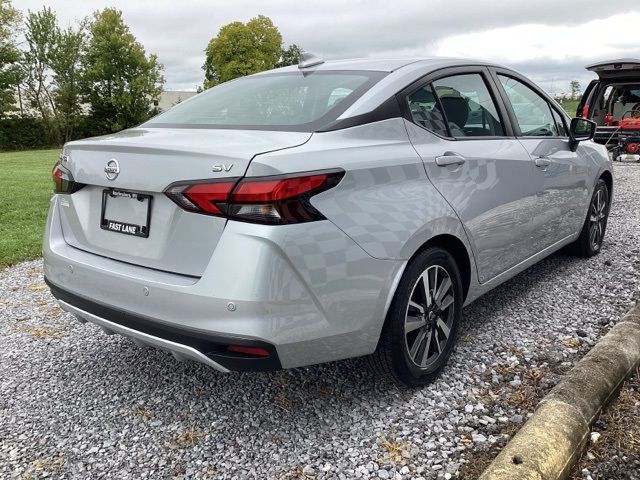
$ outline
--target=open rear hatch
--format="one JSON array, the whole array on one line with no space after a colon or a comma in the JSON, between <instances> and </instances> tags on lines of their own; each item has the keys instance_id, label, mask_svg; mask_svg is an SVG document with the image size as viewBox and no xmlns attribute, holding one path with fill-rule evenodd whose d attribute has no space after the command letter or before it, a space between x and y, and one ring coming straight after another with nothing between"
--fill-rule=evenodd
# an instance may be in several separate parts
<instances>
[{"instance_id":1,"label":"open rear hatch","mask_svg":"<svg viewBox=\"0 0 640 480\"><path fill-rule=\"evenodd\" d=\"M618 79L623 79L631 77L635 77L637 79L640 74L640 59L635 59L628 58L624 59L620 59L604 61L588 65L584 68L595 73L596 73L601 80Z\"/></svg>"},{"instance_id":2,"label":"open rear hatch","mask_svg":"<svg viewBox=\"0 0 640 480\"><path fill-rule=\"evenodd\" d=\"M311 133L249 130L170 128L136 128L108 136L72 142L66 144L64 166L71 174L75 182L85 185L73 194L61 194L59 203L64 237L67 243L79 249L132 264L185 275L201 276L211 257L226 223L225 218L189 212L181 208L162 192L171 184L177 181L239 177L244 175L251 160L257 154L301 145L310 138Z\"/></svg>"},{"instance_id":3,"label":"open rear hatch","mask_svg":"<svg viewBox=\"0 0 640 480\"><path fill-rule=\"evenodd\" d=\"M589 118L598 124L594 139L598 143L610 145L614 145L618 143L619 130L617 126L611 126L605 117L610 111L606 108L604 95L608 86L622 82L629 82L640 83L640 59L627 58L602 61L584 67L598 76L598 80L592 80L586 88L577 108L576 116Z\"/></svg>"}]
</instances>

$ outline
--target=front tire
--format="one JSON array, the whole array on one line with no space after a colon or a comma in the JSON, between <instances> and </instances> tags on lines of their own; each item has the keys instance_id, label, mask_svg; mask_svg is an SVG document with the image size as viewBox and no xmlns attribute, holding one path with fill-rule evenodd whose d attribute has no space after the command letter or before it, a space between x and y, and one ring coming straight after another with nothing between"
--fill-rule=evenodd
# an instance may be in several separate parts
<instances>
[{"instance_id":1,"label":"front tire","mask_svg":"<svg viewBox=\"0 0 640 480\"><path fill-rule=\"evenodd\" d=\"M453 349L460 321L463 301L461 276L454 259L450 253L440 248L428 248L416 256L408 265L398 286L387 315L376 351L370 358L370 362L375 369L398 384L412 387L429 383L441 373Z\"/></svg>"},{"instance_id":2,"label":"front tire","mask_svg":"<svg viewBox=\"0 0 640 480\"><path fill-rule=\"evenodd\" d=\"M579 237L571 246L571 250L575 255L583 257L591 257L599 253L601 249L606 229L610 207L609 201L610 199L609 191L606 183L603 179L599 179L594 190L585 221Z\"/></svg>"}]
</instances>

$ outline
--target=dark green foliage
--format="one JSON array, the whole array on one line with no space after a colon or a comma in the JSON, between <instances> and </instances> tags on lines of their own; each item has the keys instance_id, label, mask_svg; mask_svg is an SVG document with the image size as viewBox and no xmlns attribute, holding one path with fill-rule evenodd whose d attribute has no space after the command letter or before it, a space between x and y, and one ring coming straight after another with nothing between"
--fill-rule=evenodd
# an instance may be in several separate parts
<instances>
[{"instance_id":1,"label":"dark green foliage","mask_svg":"<svg viewBox=\"0 0 640 480\"><path fill-rule=\"evenodd\" d=\"M162 91L162 67L155 54L147 55L143 47L135 38L123 20L121 11L111 8L107 8L95 13L89 28L89 38L86 53L83 59L85 96L91 110L91 115L100 125L100 129L113 132L132 127L146 120L155 113L155 107Z\"/></svg>"}]
</instances>

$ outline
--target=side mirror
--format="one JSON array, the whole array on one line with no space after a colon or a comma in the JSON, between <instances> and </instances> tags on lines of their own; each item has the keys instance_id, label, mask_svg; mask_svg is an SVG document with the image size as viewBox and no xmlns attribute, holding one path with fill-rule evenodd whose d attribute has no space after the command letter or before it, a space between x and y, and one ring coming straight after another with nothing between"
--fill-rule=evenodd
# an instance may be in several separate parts
<instances>
[{"instance_id":1,"label":"side mirror","mask_svg":"<svg viewBox=\"0 0 640 480\"><path fill-rule=\"evenodd\" d=\"M569 144L571 151L576 151L579 142L589 140L594 137L597 125L596 123L584 118L571 118L569 133L570 135L570 140Z\"/></svg>"}]
</instances>

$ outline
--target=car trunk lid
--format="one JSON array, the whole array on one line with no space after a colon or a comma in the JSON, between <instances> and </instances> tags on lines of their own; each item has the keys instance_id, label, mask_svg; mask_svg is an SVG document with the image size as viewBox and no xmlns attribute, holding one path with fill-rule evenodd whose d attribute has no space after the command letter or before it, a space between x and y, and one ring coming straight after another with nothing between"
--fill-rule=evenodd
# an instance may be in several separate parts
<instances>
[{"instance_id":1,"label":"car trunk lid","mask_svg":"<svg viewBox=\"0 0 640 480\"><path fill-rule=\"evenodd\" d=\"M201 276L214 250L226 223L225 218L194 213L182 209L162 193L167 186L176 181L243 177L252 158L258 154L301 145L310 138L311 133L249 130L203 129L136 128L113 135L72 142L65 145L66 167L77 182L87 185L71 195L62 194L59 201L64 238L67 243L79 249L132 264L186 275ZM149 231L135 234L133 225L142 227L148 223Z\"/></svg>"},{"instance_id":2,"label":"car trunk lid","mask_svg":"<svg viewBox=\"0 0 640 480\"><path fill-rule=\"evenodd\" d=\"M640 74L640 59L625 58L619 59L604 61L588 65L584 68L595 73L596 73L601 80L608 79L621 79L631 77L638 77Z\"/></svg>"}]
</instances>

